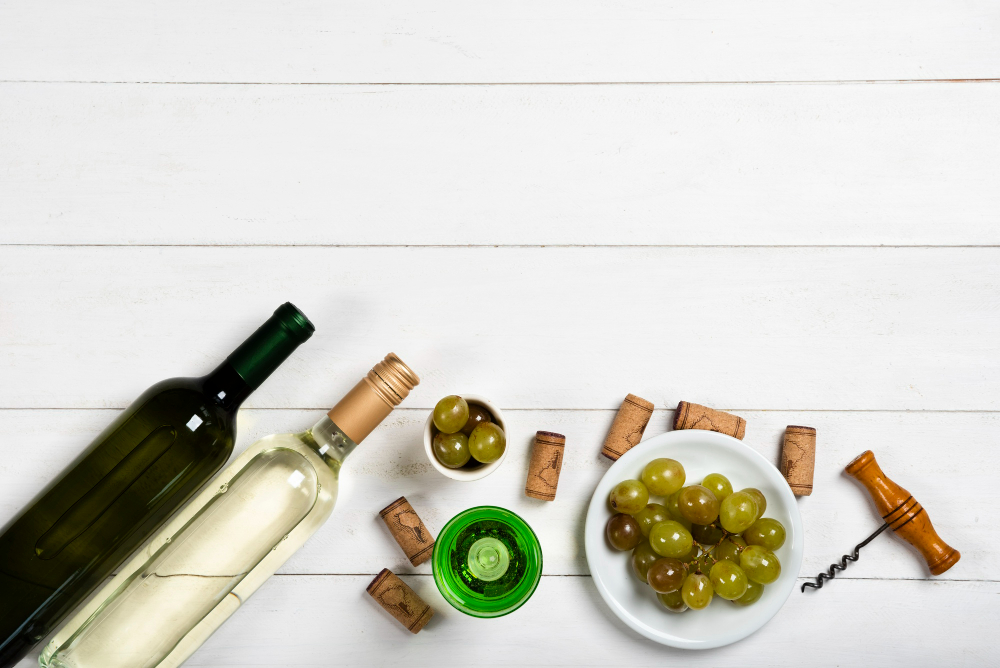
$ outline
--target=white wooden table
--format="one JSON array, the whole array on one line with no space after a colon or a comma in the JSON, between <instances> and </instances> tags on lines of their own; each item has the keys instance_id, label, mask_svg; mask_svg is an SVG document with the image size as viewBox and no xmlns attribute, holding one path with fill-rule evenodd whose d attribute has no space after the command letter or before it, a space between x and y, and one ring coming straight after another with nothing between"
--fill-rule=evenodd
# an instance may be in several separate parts
<instances>
[{"instance_id":1,"label":"white wooden table","mask_svg":"<svg viewBox=\"0 0 1000 668\"><path fill-rule=\"evenodd\" d=\"M253 396L240 416L238 451L266 433L306 428L386 352L396 351L422 375L422 385L348 461L336 516L189 661L190 666L525 665L986 665L1000 662L995 640L1000 538L995 526L1000 377L1000 7L992 1L751 2L446 1L36 2L0 1L0 524L10 518L146 386L164 377L206 373L283 300L296 302L317 324L317 334ZM878 524L865 493L840 471L860 451L873 448L887 473L914 493L963 559L937 579L899 539L884 536L822 593L794 594L770 624L742 643L702 654L661 647L632 633L606 609L587 573L581 536L586 502L608 464L597 454L618 405L628 391L658 404L647 435L662 432L681 398L736 412L749 420L745 442L776 462L785 424L809 424L819 431L815 493L799 501L806 528L805 581L870 533ZM449 608L436 591L427 565L412 569L377 519L376 510L404 493L434 531L463 508L485 502L510 507L535 526L544 547L546 576L528 605L499 621L472 620ZM427 465L420 442L421 423L438 397L472 391L498 402L511 422L509 456L499 472L477 483L449 482ZM363 589L382 566L398 572L438 610L434 621L414 638L374 605ZM530 437L539 428L567 434L566 460L556 502L544 505L522 495Z\"/></svg>"}]
</instances>

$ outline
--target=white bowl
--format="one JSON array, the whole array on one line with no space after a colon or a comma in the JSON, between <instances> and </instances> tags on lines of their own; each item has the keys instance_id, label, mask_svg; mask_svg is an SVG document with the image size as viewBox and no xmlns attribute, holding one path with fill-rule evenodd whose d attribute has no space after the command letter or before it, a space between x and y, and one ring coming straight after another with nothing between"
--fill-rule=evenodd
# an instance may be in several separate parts
<instances>
[{"instance_id":1,"label":"white bowl","mask_svg":"<svg viewBox=\"0 0 1000 668\"><path fill-rule=\"evenodd\" d=\"M707 649L723 646L745 638L759 629L777 613L795 586L803 556L803 527L796 501L787 483L773 464L739 440L722 434L703 430L678 430L652 437L627 452L611 466L596 488L588 510L585 529L585 549L590 572L603 599L620 619L637 632L659 643L685 649ZM652 590L634 576L631 567L631 552L617 552L606 541L606 524L612 513L607 502L611 489L622 480L639 478L646 463L658 457L668 457L681 462L685 469L688 484L697 484L707 473L718 472L729 478L735 491L752 486L763 492L768 502L764 516L778 519L786 528L786 542L775 552L782 566L780 579L766 587L762 597L755 604L744 608L715 597L707 609L673 613L661 606Z\"/></svg>"},{"instance_id":2,"label":"white bowl","mask_svg":"<svg viewBox=\"0 0 1000 668\"><path fill-rule=\"evenodd\" d=\"M480 479L488 475L498 468L505 458L511 442L510 434L501 411L488 400L477 395L469 394L458 394L470 404L476 404L486 409L493 417L493 421L504 431L506 444L505 450L498 460L488 464L482 464L474 468L464 468L454 469L446 467L438 461L433 451L432 443L433 439L433 409L427 419L424 431L424 443L426 455L430 462L440 473L454 480L471 481Z\"/></svg>"}]
</instances>

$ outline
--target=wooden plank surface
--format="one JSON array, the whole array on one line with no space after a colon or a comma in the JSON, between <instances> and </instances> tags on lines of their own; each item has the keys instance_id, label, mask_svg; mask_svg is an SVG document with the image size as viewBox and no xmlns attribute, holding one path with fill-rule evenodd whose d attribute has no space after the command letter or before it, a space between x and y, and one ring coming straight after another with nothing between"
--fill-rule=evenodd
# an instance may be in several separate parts
<instances>
[{"instance_id":1,"label":"wooden plank surface","mask_svg":"<svg viewBox=\"0 0 1000 668\"><path fill-rule=\"evenodd\" d=\"M553 82L937 79L1000 77L1000 13L996 3L983 0L944 3L931 0L894 0L804 4L790 0L756 2L664 3L656 0L602 1L507 0L473 4L452 0L430 0L416 4L399 0L324 2L320 0L198 2L193 0L134 3L116 0L84 5L64 1L0 2L0 79L103 81L317 82Z\"/></svg>"},{"instance_id":2,"label":"wooden plank surface","mask_svg":"<svg viewBox=\"0 0 1000 668\"><path fill-rule=\"evenodd\" d=\"M1000 582L845 581L815 594L795 593L768 626L741 643L703 652L678 650L653 643L625 628L604 605L589 577L544 577L534 597L517 613L494 620L475 620L447 607L428 576L404 578L435 607L438 617L414 638L373 603L364 592L369 576L324 577L286 576L273 579L189 661L188 666L272 666L395 665L437 666L445 662L464 666L475 665L486 657L493 666L608 666L612 665L759 666L790 665L796 656L814 667L857 665L878 655L881 665L918 666L930 665L979 666L991 664L997 656L987 640L995 630L992 610L1000 591ZM890 616L904 617L908 623L892 626Z\"/></svg>"},{"instance_id":3,"label":"wooden plank surface","mask_svg":"<svg viewBox=\"0 0 1000 668\"><path fill-rule=\"evenodd\" d=\"M496 665L991 665L999 663L991 611L1000 591L992 566L1000 540L988 527L1000 391L1000 8L987 0L812 4L781 1L700 3L498 0L215 2L0 2L0 525L12 516L125 405L150 383L172 375L206 373L285 299L301 305L319 332L255 394L240 415L238 452L265 434L307 427L387 351L396 350L424 380L399 411L347 461L336 515L187 665L193 666L470 665L487 658ZM873 531L878 521L863 491L840 471L848 460L871 447L889 475L913 492L964 559L937 579L899 539L884 535L823 592L795 593L771 623L742 643L709 652L679 652L647 641L625 628L601 601L587 573L581 535L586 501L609 464L596 454L624 393L644 395L658 406L646 436L667 430L671 410L682 398L734 411L748 418L746 444L776 462L785 424L819 428L815 493L798 501L806 528L803 582ZM547 570L535 597L516 614L487 622L462 616L439 598L426 565L411 569L373 513L404 493L435 531L457 511L478 503L504 504L525 516L542 538ZM511 428L511 451L501 470L477 484L446 481L426 464L419 428L437 397L470 390L500 404ZM420 635L409 636L362 593L375 571L392 567L437 609L437 617ZM570 437L558 500L545 505L522 496L529 438L546 427Z\"/></svg>"},{"instance_id":4,"label":"wooden plank surface","mask_svg":"<svg viewBox=\"0 0 1000 668\"><path fill-rule=\"evenodd\" d=\"M493 666L603 666L624 664L655 667L678 664L694 666L733 665L768 668L808 657L809 666L840 667L877 657L884 666L946 665L959 667L991 665L996 657L991 638L994 627L992 610L1000 590L997 581L840 580L819 592L794 593L770 623L742 642L715 650L685 651L653 643L629 630L606 608L590 577L543 577L533 598L513 614L492 620L476 620L450 608L437 591L431 576L402 574L402 578L435 609L435 618L415 637L379 608L364 591L372 575L278 575L267 582L184 666L265 667L407 665L417 666L474 665L487 656ZM35 668L34 656L23 659L15 668ZM905 617L907 623L891 627L891 615Z\"/></svg>"},{"instance_id":5,"label":"wooden plank surface","mask_svg":"<svg viewBox=\"0 0 1000 668\"><path fill-rule=\"evenodd\" d=\"M81 244L571 245L586 244L643 245L931 245L1000 244L1000 84L538 86L206 86L0 83L0 187L13 196L0 197L0 243Z\"/></svg>"},{"instance_id":6,"label":"wooden plank surface","mask_svg":"<svg viewBox=\"0 0 1000 668\"><path fill-rule=\"evenodd\" d=\"M318 331L248 402L248 406L326 409L390 349L402 355L425 379L410 401L411 407L429 407L446 394L472 390L510 408L616 408L629 391L667 408L682 400L735 409L927 409L996 410L1000 405L1000 363L994 342L1000 338L1000 248L823 248L230 248L16 247L0 247L0 307L3 312L0 407L123 407L151 382L165 377L208 373L282 302L290 299L315 321Z\"/></svg>"}]
</instances>

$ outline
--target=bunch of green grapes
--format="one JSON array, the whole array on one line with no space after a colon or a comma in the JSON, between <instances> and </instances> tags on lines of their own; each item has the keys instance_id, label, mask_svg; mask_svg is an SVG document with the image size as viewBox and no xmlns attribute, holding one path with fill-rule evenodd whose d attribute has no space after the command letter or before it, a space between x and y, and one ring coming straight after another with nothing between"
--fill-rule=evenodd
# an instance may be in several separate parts
<instances>
[{"instance_id":1,"label":"bunch of green grapes","mask_svg":"<svg viewBox=\"0 0 1000 668\"><path fill-rule=\"evenodd\" d=\"M782 567L774 553L785 541L785 527L776 519L763 517L767 504L764 494L755 487L734 491L730 482L723 474L711 473L698 484L685 486L686 476L683 466L673 459L658 458L645 465L640 480L624 480L612 489L608 503L615 512L608 522L606 530L608 541L618 551L632 550L631 567L637 578L650 586L663 606L673 612L705 609L716 595L740 606L750 606L762 597L764 586L777 581ZM650 502L650 496L663 497L663 503Z\"/></svg>"},{"instance_id":2,"label":"bunch of green grapes","mask_svg":"<svg viewBox=\"0 0 1000 668\"><path fill-rule=\"evenodd\" d=\"M432 445L437 460L446 467L456 469L471 465L491 463L500 458L505 451L506 443L504 430L494 420L490 412L478 404L470 404L463 398L457 395L450 395L440 400L435 406L432 419L435 429Z\"/></svg>"}]
</instances>

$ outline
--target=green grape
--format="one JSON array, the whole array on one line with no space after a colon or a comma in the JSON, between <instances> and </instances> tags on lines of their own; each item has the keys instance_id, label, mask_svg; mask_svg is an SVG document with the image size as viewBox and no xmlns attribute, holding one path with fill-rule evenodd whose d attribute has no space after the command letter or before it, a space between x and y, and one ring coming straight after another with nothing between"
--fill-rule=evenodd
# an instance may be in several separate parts
<instances>
[{"instance_id":1,"label":"green grape","mask_svg":"<svg viewBox=\"0 0 1000 668\"><path fill-rule=\"evenodd\" d=\"M739 557L740 553L747 545L746 541L742 537L734 535L728 535L716 549L716 554L717 558L727 560L737 565L740 563Z\"/></svg>"},{"instance_id":2,"label":"green grape","mask_svg":"<svg viewBox=\"0 0 1000 668\"><path fill-rule=\"evenodd\" d=\"M653 526L658 523L673 519L664 505L655 503L648 503L642 510L635 514L642 535L648 537L650 531Z\"/></svg>"},{"instance_id":3,"label":"green grape","mask_svg":"<svg viewBox=\"0 0 1000 668\"><path fill-rule=\"evenodd\" d=\"M622 512L633 515L644 509L648 501L648 492L645 486L639 480L626 480L619 483L612 489L609 499L611 507L617 512Z\"/></svg>"},{"instance_id":4,"label":"green grape","mask_svg":"<svg viewBox=\"0 0 1000 668\"><path fill-rule=\"evenodd\" d=\"M504 432L496 423L480 423L472 432L468 439L470 453L473 458L482 463L491 463L499 459L505 451L506 441Z\"/></svg>"},{"instance_id":5,"label":"green grape","mask_svg":"<svg viewBox=\"0 0 1000 668\"><path fill-rule=\"evenodd\" d=\"M693 544L693 539L690 532L676 521L669 520L654 525L649 534L649 542L654 551L664 557L671 557L676 558L684 555L689 552Z\"/></svg>"},{"instance_id":6,"label":"green grape","mask_svg":"<svg viewBox=\"0 0 1000 668\"><path fill-rule=\"evenodd\" d=\"M784 544L786 535L784 527L778 520L770 518L760 518L750 527L744 531L743 535L747 543L751 545L758 545L773 551L778 549Z\"/></svg>"},{"instance_id":7,"label":"green grape","mask_svg":"<svg viewBox=\"0 0 1000 668\"><path fill-rule=\"evenodd\" d=\"M651 461L644 467L641 478L651 494L655 495L668 496L681 489L685 481L686 476L683 466L675 460L667 458L659 458Z\"/></svg>"},{"instance_id":8,"label":"green grape","mask_svg":"<svg viewBox=\"0 0 1000 668\"><path fill-rule=\"evenodd\" d=\"M688 605L684 602L682 592L679 590L663 594L657 594L657 598L662 605L668 610L675 613L681 613L688 610Z\"/></svg>"},{"instance_id":9,"label":"green grape","mask_svg":"<svg viewBox=\"0 0 1000 668\"><path fill-rule=\"evenodd\" d=\"M635 519L631 516L623 513L619 513L612 516L609 520L606 528L606 532L608 540L615 549L622 551L635 549L641 541L643 537L640 531L639 526Z\"/></svg>"},{"instance_id":10,"label":"green grape","mask_svg":"<svg viewBox=\"0 0 1000 668\"><path fill-rule=\"evenodd\" d=\"M714 545L723 539L724 532L713 524L708 526L697 524L693 524L690 530L693 537L698 543L709 545Z\"/></svg>"},{"instance_id":11,"label":"green grape","mask_svg":"<svg viewBox=\"0 0 1000 668\"><path fill-rule=\"evenodd\" d=\"M713 565L710 572L711 583L716 594L725 599L730 600L738 599L744 595L748 587L748 578L739 566L728 560L723 559Z\"/></svg>"},{"instance_id":12,"label":"green grape","mask_svg":"<svg viewBox=\"0 0 1000 668\"><path fill-rule=\"evenodd\" d=\"M462 427L461 432L470 436L475 427L482 423L487 423L492 422L492 415L486 409L479 405L475 404L468 404L469 416L464 426Z\"/></svg>"},{"instance_id":13,"label":"green grape","mask_svg":"<svg viewBox=\"0 0 1000 668\"><path fill-rule=\"evenodd\" d=\"M750 527L758 516L756 503L750 494L743 492L737 492L726 497L721 503L719 517L722 528L731 533L741 533Z\"/></svg>"},{"instance_id":14,"label":"green grape","mask_svg":"<svg viewBox=\"0 0 1000 668\"><path fill-rule=\"evenodd\" d=\"M753 496L758 508L758 514L756 519L758 519L762 516L766 508L767 504L766 498L760 490L756 488L746 488L739 491L745 492Z\"/></svg>"},{"instance_id":15,"label":"green grape","mask_svg":"<svg viewBox=\"0 0 1000 668\"><path fill-rule=\"evenodd\" d=\"M751 544L740 553L740 565L749 579L764 585L770 584L777 580L780 575L781 569L780 563L775 555L770 551L763 547Z\"/></svg>"},{"instance_id":16,"label":"green grape","mask_svg":"<svg viewBox=\"0 0 1000 668\"><path fill-rule=\"evenodd\" d=\"M705 574L709 573L712 566L715 562L716 558L712 549L703 550L703 549L698 557L690 565L689 572L700 572Z\"/></svg>"},{"instance_id":17,"label":"green grape","mask_svg":"<svg viewBox=\"0 0 1000 668\"><path fill-rule=\"evenodd\" d=\"M679 511L685 519L695 524L710 525L719 515L720 503L713 493L705 487L700 485L692 485L682 489L678 498Z\"/></svg>"},{"instance_id":18,"label":"green grape","mask_svg":"<svg viewBox=\"0 0 1000 668\"><path fill-rule=\"evenodd\" d=\"M764 590L764 585L758 583L748 579L748 584L747 589L743 596L733 601L735 603L741 606L749 606L759 600Z\"/></svg>"},{"instance_id":19,"label":"green grape","mask_svg":"<svg viewBox=\"0 0 1000 668\"><path fill-rule=\"evenodd\" d=\"M703 480L702 485L711 491L720 502L728 496L733 493L733 488L729 480L724 475L717 473L709 473Z\"/></svg>"},{"instance_id":20,"label":"green grape","mask_svg":"<svg viewBox=\"0 0 1000 668\"><path fill-rule=\"evenodd\" d=\"M456 469L465 465L470 460L470 454L467 437L460 433L451 434L437 433L433 440L433 450L438 461L446 467Z\"/></svg>"},{"instance_id":21,"label":"green grape","mask_svg":"<svg viewBox=\"0 0 1000 668\"><path fill-rule=\"evenodd\" d=\"M638 579L642 582L647 582L647 578L648 570L653 563L661 558L656 552L654 552L648 542L641 542L633 551L631 561L633 571Z\"/></svg>"},{"instance_id":22,"label":"green grape","mask_svg":"<svg viewBox=\"0 0 1000 668\"><path fill-rule=\"evenodd\" d=\"M700 573L692 573L686 578L682 587L682 596L683 600L691 609L698 610L706 608L711 602L714 592L711 582L708 576Z\"/></svg>"},{"instance_id":23,"label":"green grape","mask_svg":"<svg viewBox=\"0 0 1000 668\"><path fill-rule=\"evenodd\" d=\"M666 501L665 505L672 519L677 521L690 530L693 524L680 513L679 504L679 497L684 488L682 488L669 496Z\"/></svg>"},{"instance_id":24,"label":"green grape","mask_svg":"<svg viewBox=\"0 0 1000 668\"><path fill-rule=\"evenodd\" d=\"M681 561L686 564L696 560L701 553L701 546L697 542L693 542L691 549L687 554L677 558Z\"/></svg>"},{"instance_id":25,"label":"green grape","mask_svg":"<svg viewBox=\"0 0 1000 668\"><path fill-rule=\"evenodd\" d=\"M687 575L687 570L682 562L673 558L664 558L656 561L649 568L647 574L647 582L655 592L662 594L676 591L680 589Z\"/></svg>"},{"instance_id":26,"label":"green grape","mask_svg":"<svg viewBox=\"0 0 1000 668\"><path fill-rule=\"evenodd\" d=\"M440 400L436 405L433 412L433 422L439 431L446 434L457 433L465 426L469 417L469 407L465 399L456 395L449 395Z\"/></svg>"}]
</instances>

